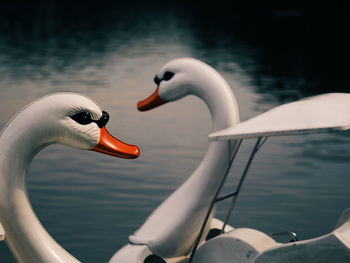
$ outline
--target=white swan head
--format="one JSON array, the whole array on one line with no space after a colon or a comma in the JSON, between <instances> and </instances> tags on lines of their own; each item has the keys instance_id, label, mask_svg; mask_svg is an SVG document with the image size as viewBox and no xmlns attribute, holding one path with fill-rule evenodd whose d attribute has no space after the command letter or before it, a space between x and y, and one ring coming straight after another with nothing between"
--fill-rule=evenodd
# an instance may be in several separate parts
<instances>
[{"instance_id":1,"label":"white swan head","mask_svg":"<svg viewBox=\"0 0 350 263\"><path fill-rule=\"evenodd\" d=\"M75 148L96 151L115 156L125 158L134 158L138 157L140 152L137 146L124 143L110 135L105 126L109 119L108 113L103 111L93 100L84 95L73 93L56 93L44 97L37 100L26 107L14 117L4 130L18 132L26 132L32 141L44 138L42 142L47 144L54 143L60 143Z\"/></svg>"},{"instance_id":2,"label":"white swan head","mask_svg":"<svg viewBox=\"0 0 350 263\"><path fill-rule=\"evenodd\" d=\"M201 61L193 58L179 58L166 63L160 70L154 78L154 82L158 85L154 93L146 99L139 102L137 106L140 111L144 111L152 109L168 102L178 100L190 94L200 95L201 91L215 81L224 81L220 74L213 69L213 68Z\"/></svg>"},{"instance_id":3,"label":"white swan head","mask_svg":"<svg viewBox=\"0 0 350 263\"><path fill-rule=\"evenodd\" d=\"M72 93L57 93L40 98L21 110L6 126L0 134L0 220L6 233L7 243L18 262L65 262L74 263L79 262L54 241L40 223L29 202L25 181L29 165L35 154L45 147L50 144L57 143L80 149L91 150L118 157L132 159L138 157L140 152L137 146L124 143L110 135L105 127L110 116L105 112L91 99L83 95Z\"/></svg>"}]
</instances>

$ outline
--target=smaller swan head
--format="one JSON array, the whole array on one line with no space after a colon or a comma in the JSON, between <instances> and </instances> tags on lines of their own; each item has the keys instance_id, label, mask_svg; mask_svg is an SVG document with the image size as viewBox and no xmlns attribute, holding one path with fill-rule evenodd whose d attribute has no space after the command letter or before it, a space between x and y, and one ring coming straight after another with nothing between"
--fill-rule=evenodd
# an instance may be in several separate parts
<instances>
[{"instance_id":1,"label":"smaller swan head","mask_svg":"<svg viewBox=\"0 0 350 263\"><path fill-rule=\"evenodd\" d=\"M138 102L137 107L140 111L147 111L171 101L176 101L190 94L195 94L202 89L206 87L211 78L212 78L219 74L212 68L206 64L196 59L190 58L180 58L171 61L164 65L154 78L154 81L157 87L153 94L144 100Z\"/></svg>"},{"instance_id":2,"label":"smaller swan head","mask_svg":"<svg viewBox=\"0 0 350 263\"><path fill-rule=\"evenodd\" d=\"M93 100L86 96L74 93L55 93L39 99L28 106L20 113L16 117L19 121L24 128L30 126L35 137L42 136L49 143L60 143L75 148L87 150L91 150L118 157L131 159L139 157L140 152L137 146L127 144L111 136L105 127L109 119L109 114L101 109Z\"/></svg>"}]
</instances>

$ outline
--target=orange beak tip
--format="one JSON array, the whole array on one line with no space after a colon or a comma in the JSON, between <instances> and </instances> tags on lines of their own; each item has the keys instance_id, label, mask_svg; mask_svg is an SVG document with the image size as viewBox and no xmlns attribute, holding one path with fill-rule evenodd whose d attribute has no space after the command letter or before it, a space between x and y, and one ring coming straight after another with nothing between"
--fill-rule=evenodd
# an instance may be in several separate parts
<instances>
[{"instance_id":1,"label":"orange beak tip","mask_svg":"<svg viewBox=\"0 0 350 263\"><path fill-rule=\"evenodd\" d=\"M159 92L159 87L157 87L153 94L152 94L147 98L137 103L137 109L142 112L150 110L164 104L168 102L160 97Z\"/></svg>"},{"instance_id":2,"label":"orange beak tip","mask_svg":"<svg viewBox=\"0 0 350 263\"><path fill-rule=\"evenodd\" d=\"M146 111L144 103L141 101L140 100L137 104L137 109L142 112L145 111Z\"/></svg>"},{"instance_id":3,"label":"orange beak tip","mask_svg":"<svg viewBox=\"0 0 350 263\"><path fill-rule=\"evenodd\" d=\"M90 150L121 158L132 159L138 158L140 155L140 150L138 146L125 143L115 138L111 135L109 133L105 127L100 128L100 139L98 144Z\"/></svg>"},{"instance_id":4,"label":"orange beak tip","mask_svg":"<svg viewBox=\"0 0 350 263\"><path fill-rule=\"evenodd\" d=\"M135 149L133 155L132 153L133 158L131 159L135 159L139 157L141 153L140 148L138 146L134 145Z\"/></svg>"}]
</instances>

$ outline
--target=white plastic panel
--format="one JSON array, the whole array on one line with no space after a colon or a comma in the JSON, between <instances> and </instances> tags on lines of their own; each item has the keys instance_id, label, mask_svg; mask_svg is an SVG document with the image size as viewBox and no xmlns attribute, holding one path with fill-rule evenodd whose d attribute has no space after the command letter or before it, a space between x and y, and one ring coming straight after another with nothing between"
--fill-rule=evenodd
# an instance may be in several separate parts
<instances>
[{"instance_id":1,"label":"white plastic panel","mask_svg":"<svg viewBox=\"0 0 350 263\"><path fill-rule=\"evenodd\" d=\"M328 132L342 130L346 130L350 128L350 94L346 93L330 93L312 97L294 102L285 104L272 109L253 118L223 130L209 134L209 140L220 140L239 139L263 137L289 135L295 135Z\"/></svg>"}]
</instances>

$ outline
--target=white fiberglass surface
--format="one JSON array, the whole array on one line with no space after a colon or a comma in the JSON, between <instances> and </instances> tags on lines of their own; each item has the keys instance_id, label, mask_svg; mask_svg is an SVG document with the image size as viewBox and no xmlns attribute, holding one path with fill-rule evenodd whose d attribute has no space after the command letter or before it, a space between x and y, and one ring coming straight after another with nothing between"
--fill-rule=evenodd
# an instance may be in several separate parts
<instances>
[{"instance_id":1,"label":"white fiberglass surface","mask_svg":"<svg viewBox=\"0 0 350 263\"><path fill-rule=\"evenodd\" d=\"M16 20L2 16L0 26L0 129L22 107L41 96L54 92L69 91L84 93L98 102L111 116L107 126L111 134L126 142L141 146L141 156L135 160L119 159L93 152L80 151L57 145L48 147L37 155L30 168L28 176L29 195L34 209L49 233L68 251L83 262L106 262L117 250L127 243L128 238L157 206L189 176L200 162L208 147L208 135L211 131L210 117L206 106L197 99L190 96L180 101L167 104L148 112L137 112L136 103L150 95L156 87L152 80L162 65L174 58L188 56L203 60L219 71L231 86L238 102L241 120L246 120L278 105L310 95L304 88L314 83L306 81L303 74L281 75L269 70L274 62L277 69L290 64L289 60L279 63L261 59L270 52L253 44L237 31L227 34L223 26L221 31L205 25L206 18L194 17L186 11L160 8L143 12L140 8L118 13L95 14L100 8L84 15L67 14L63 17L56 16L57 8L47 9L47 16L41 15ZM235 227L252 227L268 233L288 230L297 232L300 239L313 237L329 232L336 223L341 211L350 206L349 185L350 133L339 133L269 139L258 153L243 186L230 222ZM223 193L232 191L237 180L232 178L240 174L255 141L251 140L243 143ZM0 263L14 262L4 242L0 242ZM223 219L229 202L222 202L218 208L218 217Z\"/></svg>"}]
</instances>

